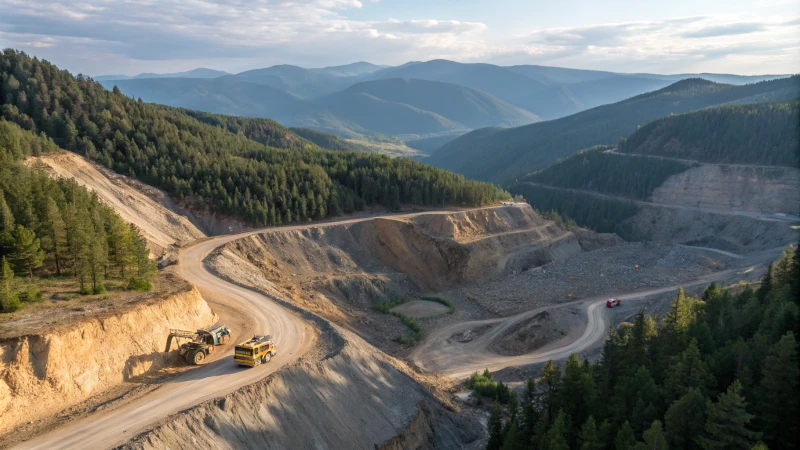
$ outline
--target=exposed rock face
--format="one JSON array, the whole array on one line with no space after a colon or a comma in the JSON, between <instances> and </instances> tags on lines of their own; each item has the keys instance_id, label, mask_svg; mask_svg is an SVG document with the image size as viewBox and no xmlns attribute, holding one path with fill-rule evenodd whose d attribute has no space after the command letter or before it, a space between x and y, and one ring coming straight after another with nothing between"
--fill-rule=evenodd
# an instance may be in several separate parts
<instances>
[{"instance_id":1,"label":"exposed rock face","mask_svg":"<svg viewBox=\"0 0 800 450\"><path fill-rule=\"evenodd\" d=\"M777 213L796 214L800 209L800 170L786 167L774 167L731 165L720 165L704 164L672 176L653 192L652 199L653 203L687 206L729 211L747 211L765 213Z\"/></svg>"},{"instance_id":2,"label":"exposed rock face","mask_svg":"<svg viewBox=\"0 0 800 450\"><path fill-rule=\"evenodd\" d=\"M215 316L197 290L188 284L176 293L139 302L122 312L113 312L56 328L44 333L0 340L0 434L10 431L17 424L47 417L134 377L169 364L177 352L163 353L169 328L196 329L213 323Z\"/></svg>"}]
</instances>

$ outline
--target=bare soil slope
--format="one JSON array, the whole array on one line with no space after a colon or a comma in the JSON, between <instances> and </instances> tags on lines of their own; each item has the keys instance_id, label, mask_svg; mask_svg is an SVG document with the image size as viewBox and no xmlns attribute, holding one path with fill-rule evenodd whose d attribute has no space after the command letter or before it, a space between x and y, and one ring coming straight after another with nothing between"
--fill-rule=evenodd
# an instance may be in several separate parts
<instances>
[{"instance_id":1,"label":"bare soil slope","mask_svg":"<svg viewBox=\"0 0 800 450\"><path fill-rule=\"evenodd\" d=\"M40 419L77 404L93 395L149 371L163 367L173 361L176 352L163 353L166 339L170 328L197 329L211 324L216 318L197 290L181 280L173 279L171 291L154 294L126 304L117 304L110 308L100 308L97 314L84 313L80 319L50 326L47 330L34 334L24 334L0 339L0 408L3 412L0 422L0 435L10 431L18 424Z\"/></svg>"},{"instance_id":2,"label":"bare soil slope","mask_svg":"<svg viewBox=\"0 0 800 450\"><path fill-rule=\"evenodd\" d=\"M147 240L152 254L156 256L162 256L170 246L187 243L206 236L188 218L169 209L172 204L166 194L157 189L113 172L86 160L80 156L70 152L60 152L29 159L27 163L42 167L55 177L62 177L74 180L91 191L97 193L100 200L115 210L124 220L137 226Z\"/></svg>"},{"instance_id":3,"label":"bare soil slope","mask_svg":"<svg viewBox=\"0 0 800 450\"><path fill-rule=\"evenodd\" d=\"M462 448L482 437L481 426L448 411L419 377L401 362L379 351L351 332L342 329L313 314L302 313L303 317L316 324L322 333L316 348L288 367L266 378L223 397L207 401L168 419L155 428L140 435L121 447L127 449L175 449L350 448L354 449L395 448ZM261 292L292 309L291 293L276 287L247 260L230 251L222 250L212 255L207 264L219 275L240 285L257 286Z\"/></svg>"},{"instance_id":4,"label":"bare soil slope","mask_svg":"<svg viewBox=\"0 0 800 450\"><path fill-rule=\"evenodd\" d=\"M372 306L399 297L417 298L429 292L437 292L489 282L593 249L616 245L618 238L570 228L540 217L527 205L454 212L378 218L350 223L331 225L320 224L299 229L271 229L230 243L225 250L249 262L270 281L293 292L293 302L304 309L315 312L337 323L354 327L371 342L385 349L396 348L392 340L407 331L399 321L371 310Z\"/></svg>"}]
</instances>

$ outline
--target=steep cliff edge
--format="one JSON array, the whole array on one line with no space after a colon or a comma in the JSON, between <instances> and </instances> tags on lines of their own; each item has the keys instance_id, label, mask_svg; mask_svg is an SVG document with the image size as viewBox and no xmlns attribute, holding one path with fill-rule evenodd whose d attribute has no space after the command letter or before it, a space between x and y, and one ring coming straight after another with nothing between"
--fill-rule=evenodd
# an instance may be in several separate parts
<instances>
[{"instance_id":1,"label":"steep cliff edge","mask_svg":"<svg viewBox=\"0 0 800 450\"><path fill-rule=\"evenodd\" d=\"M167 365L175 355L162 353L170 328L196 329L213 323L216 317L196 289L181 280L174 280L173 289L167 293L157 294L133 303L116 306L96 315L90 315L69 323L60 324L40 333L6 336L0 340L0 410L4 412L0 418L0 434L4 434L19 424L48 417L132 378Z\"/></svg>"}]
</instances>

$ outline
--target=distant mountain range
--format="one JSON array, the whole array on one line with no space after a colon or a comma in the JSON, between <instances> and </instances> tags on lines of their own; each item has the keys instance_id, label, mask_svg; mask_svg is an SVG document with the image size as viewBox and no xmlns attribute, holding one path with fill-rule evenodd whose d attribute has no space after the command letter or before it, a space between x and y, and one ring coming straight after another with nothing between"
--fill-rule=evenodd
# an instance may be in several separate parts
<instances>
[{"instance_id":1,"label":"distant mountain range","mask_svg":"<svg viewBox=\"0 0 800 450\"><path fill-rule=\"evenodd\" d=\"M617 103L601 106L560 119L513 128L484 128L466 134L445 144L424 161L429 164L465 175L469 178L507 184L530 172L543 169L559 159L567 157L585 148L597 145L611 145L634 132L637 127L659 118L714 106L761 101L788 101L800 98L800 76L743 85L721 84L698 78L682 80L656 91L643 94Z\"/></svg>"},{"instance_id":2,"label":"distant mountain range","mask_svg":"<svg viewBox=\"0 0 800 450\"><path fill-rule=\"evenodd\" d=\"M679 80L698 76L691 74L675 75L631 74L530 65L506 67L479 63L467 64L444 60L410 62L394 68L361 62L340 66L310 69L289 65L280 65L233 74L209 69L166 74L143 73L135 76L111 75L94 77L108 88L118 86L124 94L151 102L237 116L271 118L289 126L310 128L349 138L359 138L371 135L392 135L418 144L429 151L461 134L484 127L512 127L559 118L663 88ZM703 73L702 77L713 81L741 84L777 78L782 75L748 76Z\"/></svg>"}]
</instances>

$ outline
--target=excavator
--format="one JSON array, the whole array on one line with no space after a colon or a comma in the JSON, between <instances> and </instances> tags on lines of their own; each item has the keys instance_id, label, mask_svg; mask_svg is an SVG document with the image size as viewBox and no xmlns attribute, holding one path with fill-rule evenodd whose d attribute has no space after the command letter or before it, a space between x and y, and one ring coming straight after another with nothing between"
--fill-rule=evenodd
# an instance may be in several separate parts
<instances>
[{"instance_id":1,"label":"excavator","mask_svg":"<svg viewBox=\"0 0 800 450\"><path fill-rule=\"evenodd\" d=\"M194 331L171 329L167 341L165 351L169 353L173 339L179 344L179 352L181 356L185 358L186 362L191 365L201 365L209 355L214 351L215 347L227 344L230 340L231 330L224 325L217 325ZM186 340L186 342L180 343L181 340Z\"/></svg>"}]
</instances>

